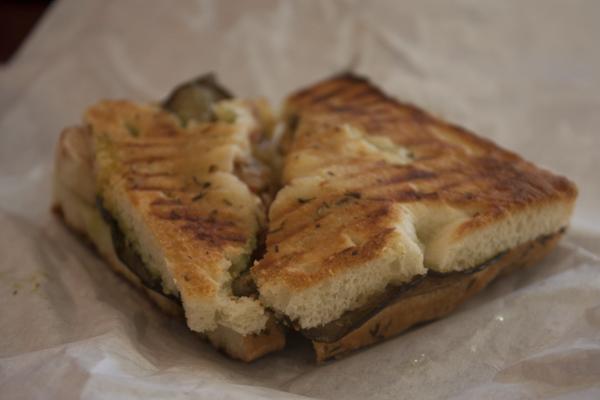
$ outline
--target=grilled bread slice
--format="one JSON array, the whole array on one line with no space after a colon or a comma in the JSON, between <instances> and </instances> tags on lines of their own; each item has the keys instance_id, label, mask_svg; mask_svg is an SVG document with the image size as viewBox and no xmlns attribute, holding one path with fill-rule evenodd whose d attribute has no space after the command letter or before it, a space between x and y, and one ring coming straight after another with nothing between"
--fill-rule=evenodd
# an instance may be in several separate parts
<instances>
[{"instance_id":1,"label":"grilled bread slice","mask_svg":"<svg viewBox=\"0 0 600 400\"><path fill-rule=\"evenodd\" d=\"M259 231L264 223L264 207L257 194L253 193L243 179L249 176L257 183L250 143L262 128L254 104L236 100L219 101L214 107L216 119L206 123L189 118L183 127L181 117L153 105L141 105L123 101L102 102L87 111L84 126L65 130L59 143L55 177L55 206L69 226L87 237L114 269L143 290L163 309L172 314L185 314L189 328L207 336L212 343L234 357L248 361L284 346L284 333L254 297L233 295L231 285L249 265Z\"/></svg>"},{"instance_id":2,"label":"grilled bread slice","mask_svg":"<svg viewBox=\"0 0 600 400\"><path fill-rule=\"evenodd\" d=\"M55 212L68 227L93 246L96 251L106 260L111 268L145 293L165 312L174 316L183 316L183 310L178 302L165 296L161 293L144 286L139 277L122 263L115 251L111 235L111 227L103 218L96 204L96 190L93 170L94 160L92 135L89 130L82 127L71 127L62 131L56 151L53 189L53 207Z\"/></svg>"},{"instance_id":3,"label":"grilled bread slice","mask_svg":"<svg viewBox=\"0 0 600 400\"><path fill-rule=\"evenodd\" d=\"M541 257L557 241L544 239L557 236L568 223L577 193L575 186L566 179L539 168L508 151L463 129L437 119L414 107L391 99L364 79L351 75L342 75L317 84L291 96L286 105L287 130L281 142L284 161L281 188L270 209L266 256L252 268L262 302L287 318L308 337L313 338L320 360L373 342L362 337L368 330L358 328L382 317L374 309L382 309L391 301L389 293L409 292L431 284L433 274L444 277L476 270L478 266L488 266L501 255L513 255L498 267L498 271L515 265L519 246L530 246L543 239L545 244L535 253ZM488 283L498 273L482 272L469 289L457 284L442 297L443 290L418 305L399 297L386 315L388 328L373 336L379 341L419 322L441 316ZM437 312L448 295L454 299L454 305ZM343 340L351 331L355 331L353 339ZM335 335L324 334L333 327Z\"/></svg>"}]
</instances>

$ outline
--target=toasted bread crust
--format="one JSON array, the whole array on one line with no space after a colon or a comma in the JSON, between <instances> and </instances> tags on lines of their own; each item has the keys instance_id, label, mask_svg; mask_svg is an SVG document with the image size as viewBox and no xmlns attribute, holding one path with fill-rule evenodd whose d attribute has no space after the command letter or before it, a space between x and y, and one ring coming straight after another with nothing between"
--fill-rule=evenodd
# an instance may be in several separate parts
<instances>
[{"instance_id":1,"label":"toasted bread crust","mask_svg":"<svg viewBox=\"0 0 600 400\"><path fill-rule=\"evenodd\" d=\"M248 145L245 133L234 124L220 122L199 124L182 128L174 115L156 107L124 101L104 101L88 109L86 120L94 134L96 145L96 168L99 191L102 196L120 194L120 201L105 199L109 210L111 203L123 202L126 198L140 214L170 261L172 277L178 282L177 288L182 296L190 299L199 298L214 299L223 275L229 272L222 269L228 252L234 258L252 250L245 248L258 229L257 220L250 208L260 208L258 197L250 193L242 182L233 177L234 151ZM223 181L226 177L240 191L244 190L248 212L235 212L243 206L229 207L223 203ZM220 146L227 149L228 154L208 155Z\"/></svg>"},{"instance_id":2,"label":"toasted bread crust","mask_svg":"<svg viewBox=\"0 0 600 400\"><path fill-rule=\"evenodd\" d=\"M360 326L336 341L328 343L324 342L312 341L317 361L322 362L331 358L340 358L352 351L387 339L397 335L417 324L437 319L449 314L467 300L482 290L491 282L500 275L535 264L550 252L556 245L562 235L562 231L549 236L545 236L521 245L494 259L492 263L481 270L470 274L462 273L453 273L448 275L428 276L417 286L406 291L392 303L379 311Z\"/></svg>"},{"instance_id":3,"label":"toasted bread crust","mask_svg":"<svg viewBox=\"0 0 600 400\"><path fill-rule=\"evenodd\" d=\"M271 248L277 247L281 251L269 251L252 272L259 278L271 280L283 279L291 288L303 289L326 279L335 274L381 256L392 243L395 235L394 223L398 213L391 202L364 202L350 201L340 204L344 199L343 195L334 194L327 196L323 196L319 200L305 204L286 215L284 229L267 235L267 245ZM289 266L323 255L318 267L308 274L281 267ZM360 250L348 243L345 234L351 233L349 225L369 239L361 243ZM347 218L341 219L336 215L325 215L315 218L322 204L330 204ZM294 249L290 249L290 242L296 245ZM334 256L325 257L328 253Z\"/></svg>"},{"instance_id":4,"label":"toasted bread crust","mask_svg":"<svg viewBox=\"0 0 600 400\"><path fill-rule=\"evenodd\" d=\"M567 178L553 174L526 161L516 154L500 147L494 143L463 128L437 118L410 104L403 103L388 96L365 79L351 74L346 74L310 87L291 96L287 102L287 113L310 119L315 128L322 131L324 126L355 125L364 129L366 133L386 136L395 143L410 149L415 160L403 168L398 168L388 180L387 184L414 181L425 181L430 184L416 190L400 191L392 199L403 202L418 199L439 199L462 206L466 203L494 209L465 226L465 231L486 223L486 218L497 219L503 207L522 207L534 202L545 201L557 198L574 200L577 195L577 187ZM313 144L318 135L313 135L307 140L295 142L291 151ZM343 178L357 178L357 175ZM382 173L379 165L378 173Z\"/></svg>"},{"instance_id":5,"label":"toasted bread crust","mask_svg":"<svg viewBox=\"0 0 600 400\"><path fill-rule=\"evenodd\" d=\"M57 148L55 172L54 204L52 210L63 223L95 250L108 264L110 268L148 296L161 310L170 315L183 319L184 313L180 303L171 296L167 296L144 285L138 276L119 260L113 248L108 224L103 229L100 225L105 225L98 211L95 211L95 192L93 174L93 153L91 147L91 136L89 130L79 127L65 129L61 135ZM275 325L272 318L267 322L268 328L257 334L243 335L222 326L201 336L233 358L250 361L268 353L282 348L285 342L285 337L282 327ZM130 155L135 158L136 152L132 151ZM97 219L90 213L98 213ZM85 186L89 182L92 186Z\"/></svg>"},{"instance_id":6,"label":"toasted bread crust","mask_svg":"<svg viewBox=\"0 0 600 400\"><path fill-rule=\"evenodd\" d=\"M111 270L142 292L146 294L159 309L169 315L175 317L182 317L184 316L182 307L171 299L153 290L146 288L141 282L138 277L131 273L126 266L121 263L115 258L105 257L101 254L91 238L83 231L74 226L65 217L61 204L53 204L52 211L63 224L99 256L104 260Z\"/></svg>"},{"instance_id":7,"label":"toasted bread crust","mask_svg":"<svg viewBox=\"0 0 600 400\"><path fill-rule=\"evenodd\" d=\"M247 335L243 336L234 332L229 332L225 338L223 333L218 331L199 336L204 337L216 348L221 350L232 358L247 362L253 361L269 353L282 349L285 345L285 330L271 318L267 324L267 328L261 334ZM155 291L146 288L135 275L131 274L126 267L115 259L102 257L111 270L148 296L151 301L162 311L169 315L183 320L184 314L182 307L171 299ZM59 204L52 205L52 211L63 224L91 248L97 255L101 256L93 241L82 231L71 225L65 217L62 208Z\"/></svg>"},{"instance_id":8,"label":"toasted bread crust","mask_svg":"<svg viewBox=\"0 0 600 400\"><path fill-rule=\"evenodd\" d=\"M221 331L219 328L215 331L205 334L209 341L214 347L223 351L230 357L236 359L246 362L251 362L269 353L283 349L286 343L286 340L284 328L271 317L266 325L266 329L259 334L248 335L242 336L232 331L226 332Z\"/></svg>"},{"instance_id":9,"label":"toasted bread crust","mask_svg":"<svg viewBox=\"0 0 600 400\"><path fill-rule=\"evenodd\" d=\"M363 246L355 246L356 257L348 258L342 248L328 250L324 246L332 244L331 236L325 235L327 223L336 223L341 226L359 223L365 238L373 238L384 234L394 219L389 211L396 205L446 208L457 212L457 218L449 223L430 230L437 233L447 227L452 232L435 243L436 252L490 228L515 219L520 215L533 214L543 209L556 216L550 227L540 227L541 232L522 240L529 240L539 234L549 233L567 223L577 195L576 186L567 179L535 166L513 153L464 129L436 118L417 108L391 98L364 79L351 75L342 75L312 86L293 95L287 100L286 113L294 123L294 136L283 144L286 157L282 183L292 187L306 177L314 178L314 193L307 199L279 199L280 192L270 212L271 233L267 238L267 255L252 270L260 286L285 282L286 290L297 293L317 285L342 272L362 267L364 261L377 256L376 248L368 239ZM386 162L361 150L349 149L343 131L349 125L364 133L367 138L382 137L409 153L410 161L403 163ZM484 260L473 259L463 263L444 262L445 258L427 259L432 252L425 250L425 267L443 270L468 268ZM335 211L335 217L326 222L327 213L320 213L322 206L341 202L349 192L354 198ZM287 252L286 243L320 243L319 248L308 248L305 255L293 246ZM319 264L320 268L298 268L299 262ZM419 236L426 248L430 238Z\"/></svg>"}]
</instances>

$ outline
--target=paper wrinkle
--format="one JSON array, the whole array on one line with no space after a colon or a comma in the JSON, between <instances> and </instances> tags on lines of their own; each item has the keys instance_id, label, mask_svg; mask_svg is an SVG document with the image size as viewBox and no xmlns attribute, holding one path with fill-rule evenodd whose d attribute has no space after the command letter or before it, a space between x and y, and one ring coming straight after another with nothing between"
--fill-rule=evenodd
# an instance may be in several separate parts
<instances>
[{"instance_id":1,"label":"paper wrinkle","mask_svg":"<svg viewBox=\"0 0 600 400\"><path fill-rule=\"evenodd\" d=\"M0 357L0 398L114 399L211 398L435 399L600 398L600 223L597 160L600 97L599 4L585 1L532 3L515 0L483 4L475 1L431 2L291 1L259 0L250 2L182 0L174 3L135 0L115 2L66 0L56 2L15 60L0 69ZM163 315L140 293L114 274L49 212L54 148L61 128L78 123L85 107L104 97L159 101L179 82L212 70L236 95L268 97L276 107L289 92L348 68L365 74L395 96L469 128L534 161L575 179L581 191L572 225L557 250L536 267L502 278L447 318L423 326L338 361L315 366L310 345L292 338L290 348L248 365L223 357L178 321Z\"/></svg>"}]
</instances>

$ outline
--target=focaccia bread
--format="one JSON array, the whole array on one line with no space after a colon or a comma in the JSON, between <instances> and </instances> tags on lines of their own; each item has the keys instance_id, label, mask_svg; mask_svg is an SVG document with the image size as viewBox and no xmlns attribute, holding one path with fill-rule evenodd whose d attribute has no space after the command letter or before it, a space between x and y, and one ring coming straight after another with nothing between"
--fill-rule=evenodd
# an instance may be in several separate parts
<instances>
[{"instance_id":1,"label":"focaccia bread","mask_svg":"<svg viewBox=\"0 0 600 400\"><path fill-rule=\"evenodd\" d=\"M142 290L169 314L185 317L188 326L234 358L249 361L285 346L285 324L312 341L318 361L340 356L395 335L415 325L447 315L502 274L535 264L554 247L567 228L577 194L576 185L474 134L393 99L362 78L347 73L321 82L288 97L283 114L284 131L277 155L260 147L274 120L261 102L235 100L209 76L179 86L162 105L115 101L100 102L87 111L82 125L62 132L56 159L54 208L68 226L89 241L115 271Z\"/></svg>"},{"instance_id":2,"label":"focaccia bread","mask_svg":"<svg viewBox=\"0 0 600 400\"><path fill-rule=\"evenodd\" d=\"M181 116L155 105L118 101L103 101L87 110L83 126L66 129L61 136L57 152L55 176L55 209L72 229L85 236L116 271L147 293L161 308L171 314L184 315L189 328L206 336L210 341L233 357L248 361L283 347L285 342L283 330L255 297L233 294L232 284L251 265L259 234L265 222L265 207L259 196L260 187L247 184L245 178L253 174L252 183L257 184L256 174L248 171L256 161L252 157L251 142L263 127L255 112L256 104L238 100L221 100L213 106L214 114L210 121L180 120Z\"/></svg>"},{"instance_id":3,"label":"focaccia bread","mask_svg":"<svg viewBox=\"0 0 600 400\"><path fill-rule=\"evenodd\" d=\"M352 75L343 75L324 81L292 95L286 103L285 114L288 126L281 143L283 155L282 186L270 208L266 255L252 269L262 302L290 321L295 328L313 340L319 359L324 359L393 335L414 324L442 316L483 287L502 270L525 263L519 249L533 245L537 250L527 256L527 263L534 261L550 250L560 233L568 224L577 193L575 186L566 179L539 168L508 151L463 129L439 120L416 108L392 99L363 79ZM425 301L408 296L438 281L453 280L456 274L469 277L459 282L473 282L469 288L460 283L445 291L434 289ZM386 314L385 328L370 336L368 328L381 319L382 312ZM474 274L465 275L481 266L489 266ZM397 297L401 291L409 297Z\"/></svg>"}]
</instances>

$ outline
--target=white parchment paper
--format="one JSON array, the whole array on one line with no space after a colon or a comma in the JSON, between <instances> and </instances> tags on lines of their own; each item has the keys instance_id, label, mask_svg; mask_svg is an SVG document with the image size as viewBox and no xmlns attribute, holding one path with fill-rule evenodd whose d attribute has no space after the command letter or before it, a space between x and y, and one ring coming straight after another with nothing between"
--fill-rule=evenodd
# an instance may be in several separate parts
<instances>
[{"instance_id":1,"label":"white parchment paper","mask_svg":"<svg viewBox=\"0 0 600 400\"><path fill-rule=\"evenodd\" d=\"M461 398L600 398L600 195L598 150L600 146L600 2L594 1L236 1L101 1L63 0L56 3L16 58L0 72L0 399L240 398L409 399ZM310 347L302 342L249 365L225 359L179 323L161 314L147 300L111 272L49 213L53 149L61 128L78 122L85 107L102 97L153 100L163 97L175 83L212 70L239 96L265 95L276 104L290 91L349 67L367 75L397 97L420 105L576 180L581 192L571 230L555 252L537 267L502 279L446 319L420 327L387 342L323 366L314 366Z\"/></svg>"}]
</instances>

